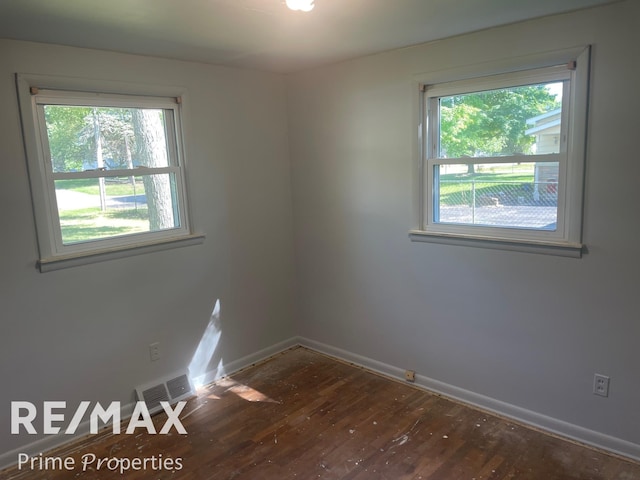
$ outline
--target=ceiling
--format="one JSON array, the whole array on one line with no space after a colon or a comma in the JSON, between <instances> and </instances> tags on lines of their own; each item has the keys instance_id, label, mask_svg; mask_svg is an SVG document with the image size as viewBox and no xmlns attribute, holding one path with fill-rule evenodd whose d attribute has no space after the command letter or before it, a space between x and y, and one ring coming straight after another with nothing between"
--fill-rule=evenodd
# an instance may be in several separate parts
<instances>
[{"instance_id":1,"label":"ceiling","mask_svg":"<svg viewBox=\"0 0 640 480\"><path fill-rule=\"evenodd\" d=\"M343 60L533 18L618 1L614 0L315 0L315 9L309 13L289 11L281 0L0 0L0 37L132 53L286 73L293 72Z\"/></svg>"}]
</instances>

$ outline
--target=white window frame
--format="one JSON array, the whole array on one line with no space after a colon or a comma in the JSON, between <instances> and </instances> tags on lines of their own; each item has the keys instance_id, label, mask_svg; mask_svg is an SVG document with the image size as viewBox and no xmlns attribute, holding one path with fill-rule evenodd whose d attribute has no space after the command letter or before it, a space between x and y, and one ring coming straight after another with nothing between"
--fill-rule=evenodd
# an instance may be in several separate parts
<instances>
[{"instance_id":1,"label":"white window frame","mask_svg":"<svg viewBox=\"0 0 640 480\"><path fill-rule=\"evenodd\" d=\"M189 217L181 116L184 93L176 88L135 86L109 82L20 74L16 78L32 197L39 251L37 265L42 272L137 254L200 243L204 240L204 236L192 234ZM164 110L166 127L168 166L159 168L129 169L55 173L52 166L44 110L45 105L147 108ZM68 244L63 244L54 180L138 176L151 174L171 174L175 179L176 196L179 225L175 228L130 234Z\"/></svg>"},{"instance_id":2,"label":"white window frame","mask_svg":"<svg viewBox=\"0 0 640 480\"><path fill-rule=\"evenodd\" d=\"M523 251L575 257L580 257L583 249L581 234L587 112L589 66L589 47L537 60L534 64L512 62L507 68L501 66L501 73L485 72L478 76L468 75L464 79L440 80L436 82L421 81L419 92L419 149L416 220L417 227L410 231L411 241L429 242ZM498 157L478 157L466 159L438 158L439 148L439 98L447 96L563 80L562 125L560 150L558 154L526 155ZM521 228L439 223L435 217L434 207L436 203L434 183L438 166L450 164L513 163L516 162L559 162L557 223L555 231Z\"/></svg>"}]
</instances>

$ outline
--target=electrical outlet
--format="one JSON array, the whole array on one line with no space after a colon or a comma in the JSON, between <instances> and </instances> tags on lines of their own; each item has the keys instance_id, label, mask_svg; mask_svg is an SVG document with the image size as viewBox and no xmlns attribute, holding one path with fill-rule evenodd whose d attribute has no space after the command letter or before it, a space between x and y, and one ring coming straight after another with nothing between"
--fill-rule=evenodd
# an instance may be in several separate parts
<instances>
[{"instance_id":1,"label":"electrical outlet","mask_svg":"<svg viewBox=\"0 0 640 480\"><path fill-rule=\"evenodd\" d=\"M406 370L405 373L405 379L410 382L415 382L415 371L410 370Z\"/></svg>"},{"instance_id":2,"label":"electrical outlet","mask_svg":"<svg viewBox=\"0 0 640 480\"><path fill-rule=\"evenodd\" d=\"M153 363L153 361L157 361L160 357L160 342L156 342L151 344L150 343L149 348L150 359Z\"/></svg>"},{"instance_id":3,"label":"electrical outlet","mask_svg":"<svg viewBox=\"0 0 640 480\"><path fill-rule=\"evenodd\" d=\"M609 386L610 378L607 376L599 374L594 374L594 379L593 394L601 396L608 397L609 391Z\"/></svg>"}]
</instances>

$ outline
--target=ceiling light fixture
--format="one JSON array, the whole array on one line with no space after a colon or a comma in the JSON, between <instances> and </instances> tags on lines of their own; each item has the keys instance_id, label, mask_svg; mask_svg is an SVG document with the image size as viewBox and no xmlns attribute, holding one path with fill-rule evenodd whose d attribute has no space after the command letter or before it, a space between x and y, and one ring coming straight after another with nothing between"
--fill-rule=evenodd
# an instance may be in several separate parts
<instances>
[{"instance_id":1,"label":"ceiling light fixture","mask_svg":"<svg viewBox=\"0 0 640 480\"><path fill-rule=\"evenodd\" d=\"M286 0L286 4L289 9L296 11L300 11L307 12L311 11L314 7L314 0Z\"/></svg>"}]
</instances>

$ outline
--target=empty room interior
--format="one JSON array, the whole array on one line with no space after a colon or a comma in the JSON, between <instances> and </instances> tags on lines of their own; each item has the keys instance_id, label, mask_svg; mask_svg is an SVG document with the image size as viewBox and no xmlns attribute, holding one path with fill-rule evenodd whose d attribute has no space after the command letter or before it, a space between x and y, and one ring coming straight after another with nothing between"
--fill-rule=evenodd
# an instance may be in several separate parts
<instances>
[{"instance_id":1,"label":"empty room interior","mask_svg":"<svg viewBox=\"0 0 640 480\"><path fill-rule=\"evenodd\" d=\"M640 232L640 156L638 151L640 4L637 0L462 0L314 0L154 0L101 2L10 0L0 2L0 97L7 110L0 116L2 257L0 278L0 478L426 479L640 479L640 259L636 251Z\"/></svg>"}]
</instances>

